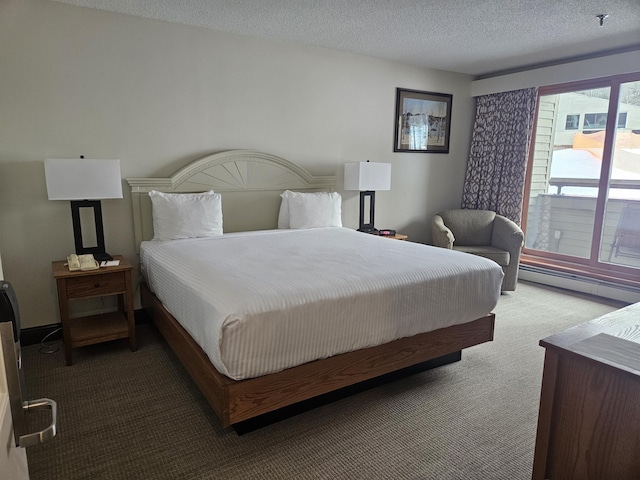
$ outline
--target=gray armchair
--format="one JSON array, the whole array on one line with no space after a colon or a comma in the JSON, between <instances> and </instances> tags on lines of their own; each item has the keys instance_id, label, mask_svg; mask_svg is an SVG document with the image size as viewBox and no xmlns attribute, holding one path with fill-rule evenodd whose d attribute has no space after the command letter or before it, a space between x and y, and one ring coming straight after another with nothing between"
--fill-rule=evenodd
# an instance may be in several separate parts
<instances>
[{"instance_id":1,"label":"gray armchair","mask_svg":"<svg viewBox=\"0 0 640 480\"><path fill-rule=\"evenodd\" d=\"M432 229L433 245L461 251L489 258L497 263L503 268L504 276L502 284L502 291L514 291L516 287L520 257L524 236L519 226L512 221L492 211L484 210L456 209L441 212L434 217Z\"/></svg>"}]
</instances>

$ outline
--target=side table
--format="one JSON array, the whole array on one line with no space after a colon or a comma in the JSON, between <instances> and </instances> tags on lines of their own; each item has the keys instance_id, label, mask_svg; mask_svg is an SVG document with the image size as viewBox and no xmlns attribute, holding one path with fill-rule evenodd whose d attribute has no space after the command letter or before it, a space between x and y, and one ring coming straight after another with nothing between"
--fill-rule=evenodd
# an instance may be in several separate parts
<instances>
[{"instance_id":1,"label":"side table","mask_svg":"<svg viewBox=\"0 0 640 480\"><path fill-rule=\"evenodd\" d=\"M96 270L71 272L65 265L66 261L56 261L52 262L53 273L57 286L60 315L63 333L65 356L66 365L73 365L72 350L74 348L128 337L131 351L136 351L136 342L133 297L132 265L122 256L116 255L113 260L119 260L119 266L101 267ZM69 318L69 302L76 299L108 296L118 295L118 311L75 318Z\"/></svg>"},{"instance_id":2,"label":"side table","mask_svg":"<svg viewBox=\"0 0 640 480\"><path fill-rule=\"evenodd\" d=\"M398 240L403 240L401 241L407 240L408 236L409 235L399 234L395 234L393 235L387 235L389 236L380 235L381 237L386 238Z\"/></svg>"}]
</instances>

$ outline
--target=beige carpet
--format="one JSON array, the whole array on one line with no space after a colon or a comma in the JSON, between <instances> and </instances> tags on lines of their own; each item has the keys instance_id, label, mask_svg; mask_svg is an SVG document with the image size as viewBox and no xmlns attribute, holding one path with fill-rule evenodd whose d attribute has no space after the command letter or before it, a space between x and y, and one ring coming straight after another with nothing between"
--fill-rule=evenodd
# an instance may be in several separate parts
<instances>
[{"instance_id":1,"label":"beige carpet","mask_svg":"<svg viewBox=\"0 0 640 480\"><path fill-rule=\"evenodd\" d=\"M49 443L28 449L31 479L466 479L529 479L531 472L544 351L537 342L547 335L612 311L618 304L521 282L516 291L502 296L497 307L495 341L463 351L462 361L371 389L240 436L231 429L224 429L165 343L150 324L139 327L139 350L132 354L123 340L76 350L73 367L64 367L62 351L49 355L41 354L37 345L24 348L28 391L32 398L45 396L57 400L59 408L59 434Z\"/></svg>"}]
</instances>

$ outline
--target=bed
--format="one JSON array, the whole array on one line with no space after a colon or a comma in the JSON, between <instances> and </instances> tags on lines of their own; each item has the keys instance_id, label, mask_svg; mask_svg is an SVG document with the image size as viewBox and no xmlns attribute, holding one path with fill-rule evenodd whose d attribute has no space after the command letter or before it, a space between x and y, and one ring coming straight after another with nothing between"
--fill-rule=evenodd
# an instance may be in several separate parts
<instances>
[{"instance_id":1,"label":"bed","mask_svg":"<svg viewBox=\"0 0 640 480\"><path fill-rule=\"evenodd\" d=\"M282 192L334 192L336 180L333 176L315 176L284 158L256 151L234 150L209 155L186 166L169 178L127 178L131 190L136 241L145 281L141 285L141 303L222 422L227 427L327 393L456 352L493 339L494 316L491 312L500 295L501 269L485 259L418 244L380 238L336 226L307 229L277 229ZM151 192L190 193L211 191L220 195L225 235L162 241L154 240ZM425 254L430 268L417 267Z\"/></svg>"}]
</instances>

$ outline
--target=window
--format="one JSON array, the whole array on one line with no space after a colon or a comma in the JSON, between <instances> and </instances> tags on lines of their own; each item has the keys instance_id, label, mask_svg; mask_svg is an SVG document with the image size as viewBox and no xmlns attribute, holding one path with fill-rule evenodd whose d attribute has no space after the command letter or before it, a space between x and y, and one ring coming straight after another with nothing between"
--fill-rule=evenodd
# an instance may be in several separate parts
<instances>
[{"instance_id":1,"label":"window","mask_svg":"<svg viewBox=\"0 0 640 480\"><path fill-rule=\"evenodd\" d=\"M585 115L584 130L602 130L606 128L607 113L589 113ZM625 128L626 126L627 112L618 114L618 124L617 128ZM567 116L567 124L568 126L569 116Z\"/></svg>"},{"instance_id":2,"label":"window","mask_svg":"<svg viewBox=\"0 0 640 480\"><path fill-rule=\"evenodd\" d=\"M620 128L626 128L627 114L627 112L623 112L625 113L619 113L618 118L618 123L617 127Z\"/></svg>"},{"instance_id":3,"label":"window","mask_svg":"<svg viewBox=\"0 0 640 480\"><path fill-rule=\"evenodd\" d=\"M566 120L565 129L568 130L576 130L580 127L579 126L580 115L568 115L566 116Z\"/></svg>"},{"instance_id":4,"label":"window","mask_svg":"<svg viewBox=\"0 0 640 480\"><path fill-rule=\"evenodd\" d=\"M607 113L586 113L584 121L584 130L602 130L606 128Z\"/></svg>"},{"instance_id":5,"label":"window","mask_svg":"<svg viewBox=\"0 0 640 480\"><path fill-rule=\"evenodd\" d=\"M525 197L525 215L523 219L525 234L524 261L541 258L548 265L571 265L587 272L615 272L616 277L640 280L640 73L563 85L540 88L536 123L532 141ZM565 129L555 125L565 120ZM584 120L581 132L579 124L580 115ZM608 120L617 117L617 123Z\"/></svg>"}]
</instances>

